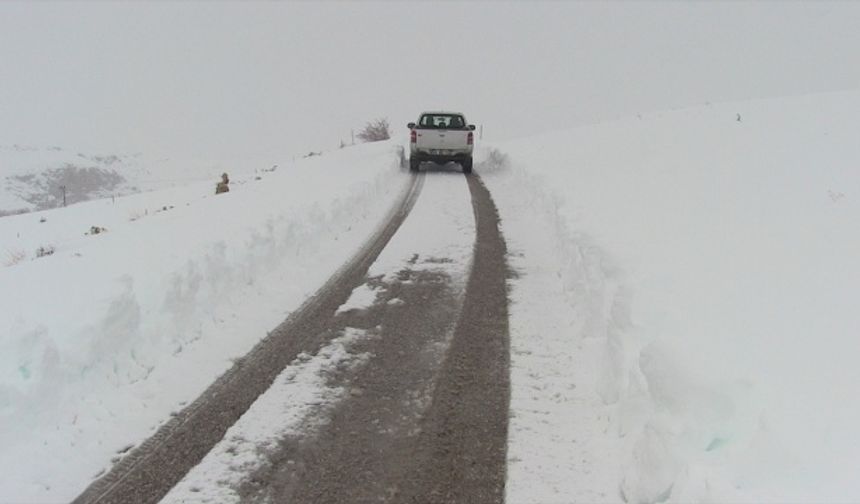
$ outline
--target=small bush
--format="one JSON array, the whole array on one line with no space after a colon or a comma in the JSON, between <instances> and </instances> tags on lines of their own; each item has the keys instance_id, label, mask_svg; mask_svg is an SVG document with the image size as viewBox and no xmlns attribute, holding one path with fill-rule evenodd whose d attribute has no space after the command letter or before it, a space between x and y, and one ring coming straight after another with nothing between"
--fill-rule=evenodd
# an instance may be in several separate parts
<instances>
[{"instance_id":1,"label":"small bush","mask_svg":"<svg viewBox=\"0 0 860 504\"><path fill-rule=\"evenodd\" d=\"M380 118L375 120L368 122L362 130L358 132L356 136L363 142L371 142L387 140L390 138L390 126L387 118Z\"/></svg>"},{"instance_id":2,"label":"small bush","mask_svg":"<svg viewBox=\"0 0 860 504\"><path fill-rule=\"evenodd\" d=\"M51 245L41 246L36 250L36 257L39 258L52 255L55 251L55 247Z\"/></svg>"}]
</instances>

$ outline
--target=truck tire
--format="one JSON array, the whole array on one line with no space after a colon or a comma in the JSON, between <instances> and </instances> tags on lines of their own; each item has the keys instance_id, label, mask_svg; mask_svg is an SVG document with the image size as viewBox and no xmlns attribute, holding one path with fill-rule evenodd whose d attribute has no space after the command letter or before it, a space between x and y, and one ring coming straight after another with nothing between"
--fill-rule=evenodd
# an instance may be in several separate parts
<instances>
[{"instance_id":1,"label":"truck tire","mask_svg":"<svg viewBox=\"0 0 860 504\"><path fill-rule=\"evenodd\" d=\"M472 172L473 161L472 157L467 157L461 164L463 171L464 174L471 174Z\"/></svg>"},{"instance_id":2,"label":"truck tire","mask_svg":"<svg viewBox=\"0 0 860 504\"><path fill-rule=\"evenodd\" d=\"M414 157L414 156L409 158L410 171L415 172L419 172L420 160Z\"/></svg>"}]
</instances>

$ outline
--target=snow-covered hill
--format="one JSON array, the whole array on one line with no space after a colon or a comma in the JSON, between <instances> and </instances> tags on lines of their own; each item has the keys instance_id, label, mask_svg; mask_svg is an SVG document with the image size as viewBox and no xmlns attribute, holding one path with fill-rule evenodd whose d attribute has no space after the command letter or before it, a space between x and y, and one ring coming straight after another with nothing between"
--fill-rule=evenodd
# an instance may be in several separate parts
<instances>
[{"instance_id":1,"label":"snow-covered hill","mask_svg":"<svg viewBox=\"0 0 860 504\"><path fill-rule=\"evenodd\" d=\"M510 256L512 393L507 492L509 502L848 502L860 499L855 470L860 464L860 411L855 398L860 382L860 317L855 300L860 298L860 121L860 91L718 105L657 113L480 148L476 171L491 190L500 214ZM0 501L69 500L124 448L141 440L173 410L180 408L312 292L343 262L383 217L405 180L393 142L346 149L238 180L229 194L212 196L212 181L0 219L0 254L7 254L0 280ZM109 230L96 236L84 234L94 225ZM38 257L37 250L51 247L54 255Z\"/></svg>"},{"instance_id":2,"label":"snow-covered hill","mask_svg":"<svg viewBox=\"0 0 860 504\"><path fill-rule=\"evenodd\" d=\"M90 154L73 151L59 147L38 147L17 145L0 145L0 216L56 208L63 205L63 188L67 205L89 200L114 197L184 185L197 181L208 180L214 184L223 171L235 176L269 169L274 165L267 160L217 161L180 159L168 157L156 157L144 155Z\"/></svg>"}]
</instances>

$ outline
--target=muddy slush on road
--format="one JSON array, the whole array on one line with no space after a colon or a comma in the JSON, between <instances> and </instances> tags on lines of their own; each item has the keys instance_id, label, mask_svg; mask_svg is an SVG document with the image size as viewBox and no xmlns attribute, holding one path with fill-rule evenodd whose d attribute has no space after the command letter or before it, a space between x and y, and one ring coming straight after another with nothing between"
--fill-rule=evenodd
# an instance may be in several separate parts
<instances>
[{"instance_id":1,"label":"muddy slush on road","mask_svg":"<svg viewBox=\"0 0 860 504\"><path fill-rule=\"evenodd\" d=\"M416 203L428 174L412 174L387 221L350 262L340 269L318 292L199 397L76 499L76 503L157 503L221 440L226 432L300 352L315 353L349 326L373 331L375 337L363 339L355 350L371 356L366 365L337 372L328 379L351 392L332 408L324 425L311 436L287 436L269 456L269 462L246 478L238 492L242 502L448 502L493 503L504 501L507 433L510 392L506 246L499 228L498 213L488 190L477 176L466 176L475 220L476 237L464 293L458 293L444 272L406 267L393 279L367 279L367 272ZM385 294L366 310L337 312L355 287L375 281Z\"/></svg>"}]
</instances>

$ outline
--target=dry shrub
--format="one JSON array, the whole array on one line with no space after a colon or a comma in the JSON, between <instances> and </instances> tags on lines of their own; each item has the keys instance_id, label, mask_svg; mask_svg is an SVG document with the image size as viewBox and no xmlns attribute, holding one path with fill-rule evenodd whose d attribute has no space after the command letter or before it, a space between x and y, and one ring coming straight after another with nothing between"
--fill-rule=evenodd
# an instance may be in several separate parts
<instances>
[{"instance_id":1,"label":"dry shrub","mask_svg":"<svg viewBox=\"0 0 860 504\"><path fill-rule=\"evenodd\" d=\"M51 255L55 253L55 247L52 245L45 245L39 247L36 251L36 257L39 258Z\"/></svg>"},{"instance_id":2,"label":"dry shrub","mask_svg":"<svg viewBox=\"0 0 860 504\"><path fill-rule=\"evenodd\" d=\"M390 138L390 126L387 118L380 118L369 122L365 126L362 130L358 132L356 136L363 142L371 142L387 140Z\"/></svg>"}]
</instances>

